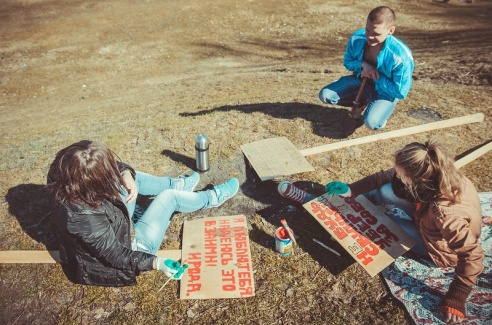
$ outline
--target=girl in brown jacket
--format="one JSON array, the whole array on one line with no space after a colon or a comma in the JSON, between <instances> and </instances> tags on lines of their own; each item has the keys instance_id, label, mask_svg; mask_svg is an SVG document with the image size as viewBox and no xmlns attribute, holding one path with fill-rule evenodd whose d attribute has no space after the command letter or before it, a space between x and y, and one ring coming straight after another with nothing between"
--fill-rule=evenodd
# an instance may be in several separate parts
<instances>
[{"instance_id":1,"label":"girl in brown jacket","mask_svg":"<svg viewBox=\"0 0 492 325\"><path fill-rule=\"evenodd\" d=\"M418 242L412 249L414 253L430 259L439 267L455 267L455 275L447 293L440 303L441 316L448 324L460 323L465 318L465 303L483 268L484 252L480 244L480 236L482 220L481 207L477 191L472 183L454 165L454 158L447 154L442 147L430 140L424 144L413 142L395 153L394 168L376 173L348 185L342 182L334 181L326 185L327 193L354 197L363 194L374 203L395 205L411 216L412 220L392 216L396 223ZM300 202L312 199L311 195L283 181L279 186L279 191L284 197L295 198Z\"/></svg>"}]
</instances>

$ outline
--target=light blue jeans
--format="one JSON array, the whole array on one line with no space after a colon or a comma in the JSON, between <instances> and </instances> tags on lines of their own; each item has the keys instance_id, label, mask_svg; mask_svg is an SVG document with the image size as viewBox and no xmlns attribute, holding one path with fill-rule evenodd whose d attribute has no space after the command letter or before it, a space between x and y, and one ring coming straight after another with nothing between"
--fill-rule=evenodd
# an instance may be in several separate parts
<instances>
[{"instance_id":1,"label":"light blue jeans","mask_svg":"<svg viewBox=\"0 0 492 325\"><path fill-rule=\"evenodd\" d=\"M136 180L139 195L156 196L140 218L136 219L132 217L135 211L136 199L128 204L125 203L131 219L135 235L132 244L132 250L143 251L155 255L162 243L167 229L170 223L171 218L174 212L182 212L187 213L210 207L212 201L212 197L210 191L191 192L178 190L173 189L176 179L167 177L160 177L136 171ZM124 188L124 194L120 195L124 203L128 193Z\"/></svg>"},{"instance_id":2,"label":"light blue jeans","mask_svg":"<svg viewBox=\"0 0 492 325\"><path fill-rule=\"evenodd\" d=\"M391 183L387 183L376 189L364 194L365 197L375 204L389 204L401 209L409 216L412 217L415 212L415 208L412 203L404 199L397 197L393 191ZM428 251L425 245L418 229L414 221L412 220L405 219L389 214L389 217L417 242L417 244L411 248L411 251L420 256L427 258L429 258Z\"/></svg>"},{"instance_id":3,"label":"light blue jeans","mask_svg":"<svg viewBox=\"0 0 492 325\"><path fill-rule=\"evenodd\" d=\"M375 89L374 82L370 79L365 86L361 98L361 104L369 99L369 103L363 114L363 120L366 127L372 130L378 130L383 128L386 122L392 114L399 100L396 98L391 98L378 94ZM353 75L345 76L321 89L319 97L322 102L334 105L338 105L348 107L353 107L353 103L359 90L362 80Z\"/></svg>"}]
</instances>

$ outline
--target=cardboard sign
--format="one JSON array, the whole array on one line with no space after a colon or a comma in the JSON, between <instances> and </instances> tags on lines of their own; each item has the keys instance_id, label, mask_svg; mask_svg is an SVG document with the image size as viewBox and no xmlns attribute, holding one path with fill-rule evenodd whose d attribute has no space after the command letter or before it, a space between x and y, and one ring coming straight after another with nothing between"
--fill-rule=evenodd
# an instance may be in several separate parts
<instances>
[{"instance_id":1,"label":"cardboard sign","mask_svg":"<svg viewBox=\"0 0 492 325\"><path fill-rule=\"evenodd\" d=\"M346 198L325 194L303 205L306 210L317 220L334 239L338 241L371 276L376 275L394 261L398 257L403 254L416 244L415 240L406 233L400 227L362 195L355 198Z\"/></svg>"},{"instance_id":2,"label":"cardboard sign","mask_svg":"<svg viewBox=\"0 0 492 325\"><path fill-rule=\"evenodd\" d=\"M310 171L314 171L313 167L293 144L286 137L280 137L257 141L252 143L242 145L241 148L244 154L262 181L272 179L277 177Z\"/></svg>"},{"instance_id":3,"label":"cardboard sign","mask_svg":"<svg viewBox=\"0 0 492 325\"><path fill-rule=\"evenodd\" d=\"M183 237L182 258L189 266L181 279L180 290L180 299L238 298L254 296L254 282L246 216L240 215L198 219L184 222Z\"/></svg>"}]
</instances>

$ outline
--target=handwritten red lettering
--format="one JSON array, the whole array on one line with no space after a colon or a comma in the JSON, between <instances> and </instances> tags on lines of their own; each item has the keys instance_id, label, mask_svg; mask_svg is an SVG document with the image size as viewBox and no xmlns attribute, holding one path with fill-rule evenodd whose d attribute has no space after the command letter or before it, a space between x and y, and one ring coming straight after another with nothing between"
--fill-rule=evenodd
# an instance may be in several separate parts
<instances>
[{"instance_id":1,"label":"handwritten red lettering","mask_svg":"<svg viewBox=\"0 0 492 325\"><path fill-rule=\"evenodd\" d=\"M199 283L189 283L187 284L186 295L188 296L193 292L199 291L201 288L201 284Z\"/></svg>"},{"instance_id":2,"label":"handwritten red lettering","mask_svg":"<svg viewBox=\"0 0 492 325\"><path fill-rule=\"evenodd\" d=\"M366 265L372 262L373 261L372 257L368 256L368 253L364 251L358 255L357 256L358 259L362 261L360 262L364 265Z\"/></svg>"},{"instance_id":3,"label":"handwritten red lettering","mask_svg":"<svg viewBox=\"0 0 492 325\"><path fill-rule=\"evenodd\" d=\"M221 237L220 239L220 243L230 243L232 242L232 238L230 237Z\"/></svg>"},{"instance_id":4,"label":"handwritten red lettering","mask_svg":"<svg viewBox=\"0 0 492 325\"><path fill-rule=\"evenodd\" d=\"M328 217L327 216L321 208L316 202L311 202L311 206L312 210L316 215L319 220L324 220Z\"/></svg>"},{"instance_id":5,"label":"handwritten red lettering","mask_svg":"<svg viewBox=\"0 0 492 325\"><path fill-rule=\"evenodd\" d=\"M334 229L333 232L337 237L340 241L341 240L348 236L348 235L344 230L343 228L339 227L338 227Z\"/></svg>"},{"instance_id":6,"label":"handwritten red lettering","mask_svg":"<svg viewBox=\"0 0 492 325\"><path fill-rule=\"evenodd\" d=\"M337 227L337 223L333 220L330 218L326 218L328 219L323 222L323 225L324 223L327 227L328 225L328 229L333 230Z\"/></svg>"},{"instance_id":7,"label":"handwritten red lettering","mask_svg":"<svg viewBox=\"0 0 492 325\"><path fill-rule=\"evenodd\" d=\"M374 241L382 237L375 231L377 230L375 230L371 228L372 229L367 230L367 232L365 233L368 238L372 241Z\"/></svg>"},{"instance_id":8,"label":"handwritten red lettering","mask_svg":"<svg viewBox=\"0 0 492 325\"><path fill-rule=\"evenodd\" d=\"M240 290L240 295L243 296L249 296L253 294L253 287L247 287L245 288L241 287Z\"/></svg>"},{"instance_id":9,"label":"handwritten red lettering","mask_svg":"<svg viewBox=\"0 0 492 325\"><path fill-rule=\"evenodd\" d=\"M192 253L188 255L187 262L189 266L188 271L189 276L186 291L186 295L189 296L193 292L200 290L202 284L196 282L200 281L201 275L201 253Z\"/></svg>"},{"instance_id":10,"label":"handwritten red lettering","mask_svg":"<svg viewBox=\"0 0 492 325\"><path fill-rule=\"evenodd\" d=\"M377 246L372 243L371 243L365 247L365 251L369 254L373 256L376 256L379 252L379 250Z\"/></svg>"},{"instance_id":11,"label":"handwritten red lettering","mask_svg":"<svg viewBox=\"0 0 492 325\"><path fill-rule=\"evenodd\" d=\"M374 243L381 249L383 249L391 247L391 243L387 240L385 238L381 238L374 241Z\"/></svg>"},{"instance_id":12,"label":"handwritten red lettering","mask_svg":"<svg viewBox=\"0 0 492 325\"><path fill-rule=\"evenodd\" d=\"M355 213L356 212L360 212L365 209L359 202L355 201L354 201L355 202L351 204L351 206Z\"/></svg>"},{"instance_id":13,"label":"handwritten red lettering","mask_svg":"<svg viewBox=\"0 0 492 325\"><path fill-rule=\"evenodd\" d=\"M252 281L250 272L238 272L238 276L239 280L238 282L240 287L252 286Z\"/></svg>"},{"instance_id":14,"label":"handwritten red lettering","mask_svg":"<svg viewBox=\"0 0 492 325\"><path fill-rule=\"evenodd\" d=\"M390 242L395 241L399 241L399 238L393 233L391 231L386 225L382 224L377 227L377 232L385 236L384 238Z\"/></svg>"},{"instance_id":15,"label":"handwritten red lettering","mask_svg":"<svg viewBox=\"0 0 492 325\"><path fill-rule=\"evenodd\" d=\"M234 270L222 270L221 275L222 273L222 280L223 284L225 281L226 283L222 285L223 292L224 291L234 291L236 290L235 279Z\"/></svg>"},{"instance_id":16,"label":"handwritten red lettering","mask_svg":"<svg viewBox=\"0 0 492 325\"><path fill-rule=\"evenodd\" d=\"M377 220L378 221L376 217L372 215L369 211L365 210L363 210L360 214L365 220L368 224L373 225L377 224Z\"/></svg>"}]
</instances>

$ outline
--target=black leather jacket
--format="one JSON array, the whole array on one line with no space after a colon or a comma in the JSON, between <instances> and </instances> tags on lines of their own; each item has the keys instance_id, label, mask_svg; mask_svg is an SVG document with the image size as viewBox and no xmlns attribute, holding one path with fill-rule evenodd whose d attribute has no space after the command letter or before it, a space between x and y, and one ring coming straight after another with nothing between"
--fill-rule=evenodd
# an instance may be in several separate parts
<instances>
[{"instance_id":1,"label":"black leather jacket","mask_svg":"<svg viewBox=\"0 0 492 325\"><path fill-rule=\"evenodd\" d=\"M134 251L131 248L130 221L126 207L121 201L115 202L104 201L98 208L93 208L84 204L72 203L61 204L52 199L51 212L53 222L58 232L60 240L60 257L67 266L71 280L77 283L83 284L105 286L124 286L136 284L136 276L142 271L151 270L155 256L144 252ZM120 172L129 168L134 176L134 171L130 166L119 163ZM48 184L54 180L56 176L49 172L48 177Z\"/></svg>"}]
</instances>

